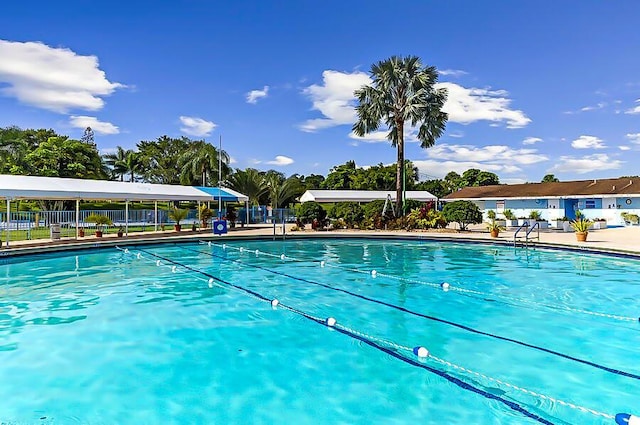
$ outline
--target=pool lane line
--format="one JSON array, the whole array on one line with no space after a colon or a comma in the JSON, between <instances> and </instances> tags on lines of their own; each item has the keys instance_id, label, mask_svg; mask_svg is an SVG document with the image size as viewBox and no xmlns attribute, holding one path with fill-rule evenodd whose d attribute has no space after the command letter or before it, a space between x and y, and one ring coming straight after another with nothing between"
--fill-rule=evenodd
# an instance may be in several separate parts
<instances>
[{"instance_id":1,"label":"pool lane line","mask_svg":"<svg viewBox=\"0 0 640 425\"><path fill-rule=\"evenodd\" d=\"M386 347L379 343L339 326L334 326L330 328L353 339L360 341L399 360L416 367L421 368L438 376L461 388L475 393L489 399L498 401L513 410L540 423L547 425L555 425L554 423L534 413L530 412L515 402L506 399L471 385L458 378L438 369L434 368L408 357L404 356L398 352ZM271 303L272 300L257 292L226 281L215 276L209 273L151 252L141 248L136 248L137 250L166 262L180 266L192 272L201 274L221 284L235 288L260 300ZM278 305L313 322L327 327L326 321L322 319L315 317L303 311L279 302Z\"/></svg>"},{"instance_id":2,"label":"pool lane line","mask_svg":"<svg viewBox=\"0 0 640 425\"><path fill-rule=\"evenodd\" d=\"M308 279L298 277L285 273L233 259L226 258L215 254L201 251L184 247L179 247L185 250L206 255L223 260L240 264L292 279L340 292L371 302L401 311L412 315L452 326L477 334L512 343L570 360L618 375L638 380L640 380L640 375L620 370L603 365L546 348L507 337L483 331L455 322L410 310L404 307L398 306L391 303L352 292L348 290L331 286L320 282L316 282Z\"/></svg>"},{"instance_id":3,"label":"pool lane line","mask_svg":"<svg viewBox=\"0 0 640 425\"><path fill-rule=\"evenodd\" d=\"M577 313L627 322L640 322L640 318L592 311L532 301L521 298L502 295L468 289L458 286L447 284L447 290L456 292L473 298L480 299L495 298L494 301L510 305L509 302L513 302L523 304L530 306L542 307L554 311ZM317 262L324 263L326 267L329 267L351 272L370 275L372 270L362 270L334 265L328 262L315 260L306 260L288 256L284 256L286 260L309 263L310 262ZM392 275L376 272L377 276L404 282L432 287L441 291L444 284L439 284L400 277ZM241 249L234 246L216 244L212 244L202 241L198 241L203 244L220 247L223 249L229 248L241 252L246 248ZM282 256L263 251L258 253L275 258L280 258ZM252 252L252 250L247 251Z\"/></svg>"}]
</instances>

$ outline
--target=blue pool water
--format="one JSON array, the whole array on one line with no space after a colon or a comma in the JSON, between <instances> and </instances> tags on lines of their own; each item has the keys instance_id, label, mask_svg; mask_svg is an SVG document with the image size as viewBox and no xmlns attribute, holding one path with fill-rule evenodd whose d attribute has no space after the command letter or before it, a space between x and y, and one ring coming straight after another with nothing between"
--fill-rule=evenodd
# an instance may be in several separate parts
<instances>
[{"instance_id":1,"label":"blue pool water","mask_svg":"<svg viewBox=\"0 0 640 425\"><path fill-rule=\"evenodd\" d=\"M284 242L239 241L222 244L190 244L129 247L127 252L113 248L6 260L0 267L0 423L182 424L187 423L244 424L410 424L417 423L440 424L614 424L612 416L620 412L640 414L640 303L640 261L575 252L515 249L510 247L400 240L292 240ZM433 356L423 360L410 351L415 346L425 346ZM329 317L338 320L334 329L316 322ZM269 301L276 298L281 304L273 309ZM442 281L451 285L448 291L441 290Z\"/></svg>"}]
</instances>

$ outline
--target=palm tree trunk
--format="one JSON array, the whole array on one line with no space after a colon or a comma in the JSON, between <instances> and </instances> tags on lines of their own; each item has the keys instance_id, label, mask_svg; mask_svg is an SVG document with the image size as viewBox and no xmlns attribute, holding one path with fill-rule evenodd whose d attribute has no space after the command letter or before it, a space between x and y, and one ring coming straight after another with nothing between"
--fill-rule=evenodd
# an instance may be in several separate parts
<instances>
[{"instance_id":1,"label":"palm tree trunk","mask_svg":"<svg viewBox=\"0 0 640 425\"><path fill-rule=\"evenodd\" d=\"M404 142L403 131L404 121L399 121L396 123L398 140L397 145L397 165L396 188L396 217L401 217L403 214L402 207L403 209L403 200L402 198L403 192L404 170L405 172L404 161Z\"/></svg>"}]
</instances>

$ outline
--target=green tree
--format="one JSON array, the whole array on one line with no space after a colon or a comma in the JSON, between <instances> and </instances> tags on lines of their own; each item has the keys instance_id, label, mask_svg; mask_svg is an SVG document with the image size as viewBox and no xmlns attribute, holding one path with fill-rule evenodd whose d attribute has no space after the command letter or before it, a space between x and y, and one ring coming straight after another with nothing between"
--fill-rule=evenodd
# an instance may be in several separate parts
<instances>
[{"instance_id":1,"label":"green tree","mask_svg":"<svg viewBox=\"0 0 640 425\"><path fill-rule=\"evenodd\" d=\"M89 145L77 140L69 139L65 136L58 137L50 137L46 142L40 143L40 145L26 156L26 161L29 165L28 172L29 175L35 175L53 177L66 177L92 179L107 179L107 173L105 169L101 158L95 146Z\"/></svg>"},{"instance_id":2,"label":"green tree","mask_svg":"<svg viewBox=\"0 0 640 425\"><path fill-rule=\"evenodd\" d=\"M437 198L441 198L451 193L448 189L443 180L437 179L432 179L434 180L429 180L417 183L415 190L423 191L427 191L432 194L436 196Z\"/></svg>"},{"instance_id":3,"label":"green tree","mask_svg":"<svg viewBox=\"0 0 640 425\"><path fill-rule=\"evenodd\" d=\"M556 178L554 174L548 174L544 176L541 182L544 183L553 182L557 182L561 181L557 178Z\"/></svg>"},{"instance_id":4,"label":"green tree","mask_svg":"<svg viewBox=\"0 0 640 425\"><path fill-rule=\"evenodd\" d=\"M228 165L230 160L229 156L224 150L220 151L211 144L203 140L199 141L190 142L187 148L179 158L178 165L181 170L181 175L180 179L183 184L189 184L207 186L211 181L215 181L219 185L218 179L219 171L221 171L223 180L230 173L230 169ZM221 170L218 169L221 164Z\"/></svg>"},{"instance_id":5,"label":"green tree","mask_svg":"<svg viewBox=\"0 0 640 425\"><path fill-rule=\"evenodd\" d=\"M287 206L291 203L304 192L304 188L298 179L294 177L289 178L284 180L280 179L278 175L274 174L269 174L265 179L265 183L269 197L270 205L274 208L279 208Z\"/></svg>"},{"instance_id":6,"label":"green tree","mask_svg":"<svg viewBox=\"0 0 640 425\"><path fill-rule=\"evenodd\" d=\"M126 153L127 151L120 146L117 145L116 152L109 154L103 155L103 159L105 163L109 168L113 179L119 179L120 181L124 181L124 176L127 172L127 171L124 165L126 158Z\"/></svg>"},{"instance_id":7,"label":"green tree","mask_svg":"<svg viewBox=\"0 0 640 425\"><path fill-rule=\"evenodd\" d=\"M187 149L191 140L185 137L177 138L171 138L165 135L160 137L154 141L140 141L137 145L137 149L140 154L140 158L144 172L144 179L150 183L167 184L179 184L180 180L181 170L178 164L180 158Z\"/></svg>"},{"instance_id":8,"label":"green tree","mask_svg":"<svg viewBox=\"0 0 640 425\"><path fill-rule=\"evenodd\" d=\"M336 190L345 189L351 189L353 180L354 180L356 172L356 162L352 160L345 163L345 164L334 166L330 171L325 180L321 184L322 189Z\"/></svg>"},{"instance_id":9,"label":"green tree","mask_svg":"<svg viewBox=\"0 0 640 425\"><path fill-rule=\"evenodd\" d=\"M462 184L462 178L456 171L451 171L444 177L443 182L446 189L448 193L452 193L458 190L463 187Z\"/></svg>"},{"instance_id":10,"label":"green tree","mask_svg":"<svg viewBox=\"0 0 640 425\"><path fill-rule=\"evenodd\" d=\"M355 92L358 103L356 108L358 120L353 126L354 133L360 137L377 130L383 121L389 131L387 136L393 147L397 147L397 171L396 184L397 214L401 210L405 170L404 145L404 128L407 122L412 126L418 126L417 138L422 148L428 148L434 145L436 140L444 131L448 117L442 109L447 97L446 90L434 88L438 78L437 68L430 66L423 67L418 57L410 56L403 58L395 56L371 66L371 74L373 81L372 85L363 87Z\"/></svg>"},{"instance_id":11,"label":"green tree","mask_svg":"<svg viewBox=\"0 0 640 425\"><path fill-rule=\"evenodd\" d=\"M490 172L484 171L477 169L469 169L464 172L461 178L461 187L471 187L482 186L495 185L499 184L499 177L495 174Z\"/></svg>"},{"instance_id":12,"label":"green tree","mask_svg":"<svg viewBox=\"0 0 640 425\"><path fill-rule=\"evenodd\" d=\"M482 213L476 204L470 201L463 200L459 200L448 203L446 203L442 211L445 218L448 222L454 222L458 223L460 230L467 230L467 226L470 224L478 224L482 222Z\"/></svg>"},{"instance_id":13,"label":"green tree","mask_svg":"<svg viewBox=\"0 0 640 425\"><path fill-rule=\"evenodd\" d=\"M267 192L267 187L265 183L264 176L259 173L258 170L252 168L248 168L245 170L238 169L228 177L227 182L230 188L246 195L249 199L250 204L255 205L259 205L259 200L261 196Z\"/></svg>"}]
</instances>

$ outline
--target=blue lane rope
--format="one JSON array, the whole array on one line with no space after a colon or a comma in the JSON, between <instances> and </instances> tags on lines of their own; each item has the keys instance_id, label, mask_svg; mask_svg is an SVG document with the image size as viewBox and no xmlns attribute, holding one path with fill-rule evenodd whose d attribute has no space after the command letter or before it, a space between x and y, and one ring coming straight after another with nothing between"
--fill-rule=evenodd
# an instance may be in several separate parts
<instances>
[{"instance_id":1,"label":"blue lane rope","mask_svg":"<svg viewBox=\"0 0 640 425\"><path fill-rule=\"evenodd\" d=\"M292 279L326 288L332 290L340 292L371 302L401 311L416 316L452 326L477 334L516 344L577 362L603 370L607 372L638 380L640 380L640 375L620 370L582 359L546 348L507 337L494 334L476 329L462 324L417 312L384 301L358 294L342 288L336 288L326 284L309 280L266 268L261 266L246 263L239 260L231 259L211 253L185 247L180 247L182 249L196 253L202 254L223 260L240 264Z\"/></svg>"},{"instance_id":2,"label":"blue lane rope","mask_svg":"<svg viewBox=\"0 0 640 425\"><path fill-rule=\"evenodd\" d=\"M473 386L445 372L429 366L407 357L394 350L388 348L378 343L344 328L331 326L331 328L347 336L362 342L370 346L410 365L421 368L438 376L465 390L471 391L488 399L495 400L503 404L513 410L540 423L547 425L554 425L554 423L538 415L528 411L517 403L511 401L489 392ZM140 251L166 262L180 266L192 272L201 274L214 280L219 283L232 287L250 295L260 300L271 303L272 300L255 291L243 287L226 281L211 274L140 248L136 248ZM277 304L288 310L320 325L327 326L326 321L315 317L305 312L281 303Z\"/></svg>"},{"instance_id":3,"label":"blue lane rope","mask_svg":"<svg viewBox=\"0 0 640 425\"><path fill-rule=\"evenodd\" d=\"M555 311L563 311L607 318L619 321L630 322L640 322L640 318L592 311L582 309L578 309L560 305L556 305L533 301L516 297L495 294L463 288L446 283L447 289L473 298L480 299L495 298L495 301L510 305L509 302L515 302L531 306L543 307ZM414 284L424 285L438 289L442 289L443 284L439 284L411 279L380 273L374 270L372 273L378 276L401 281ZM368 274L371 272L354 268L342 267L321 261L321 266L324 267L324 265L346 271L364 274ZM291 257L285 257L287 260L301 262L317 262L317 260L307 260ZM259 251L259 253L272 257L283 257L264 251ZM238 250L242 253L244 249L228 246L232 249ZM212 244L216 246L222 246L219 244ZM225 243L223 249L227 248ZM199 243L205 243L203 240ZM213 245L209 242L209 246Z\"/></svg>"}]
</instances>

